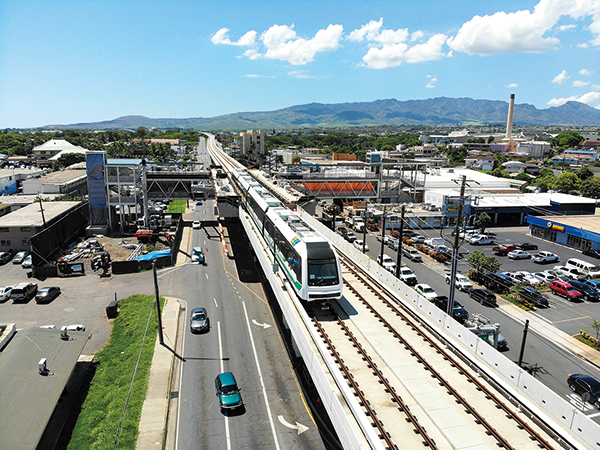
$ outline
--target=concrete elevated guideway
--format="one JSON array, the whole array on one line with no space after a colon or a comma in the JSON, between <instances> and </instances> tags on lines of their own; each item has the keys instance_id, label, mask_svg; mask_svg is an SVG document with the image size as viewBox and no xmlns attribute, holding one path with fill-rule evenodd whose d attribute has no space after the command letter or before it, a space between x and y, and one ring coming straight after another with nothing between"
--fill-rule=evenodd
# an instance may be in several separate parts
<instances>
[{"instance_id":1,"label":"concrete elevated guideway","mask_svg":"<svg viewBox=\"0 0 600 450\"><path fill-rule=\"evenodd\" d=\"M430 303L419 296L411 289L400 283L368 257L355 250L344 241L339 241L338 246L391 292L397 292L399 300L423 315L423 320L438 328L452 346L467 358L484 373L495 380L516 401L554 431L569 446L576 448L597 448L600 432L598 425L576 410L568 403L477 337L469 333ZM374 449L382 443L368 432L373 429L370 424L364 425L364 416L352 395L347 395L347 385L339 376L339 369L329 361L327 350L319 349L319 337L312 336L312 342L302 337L312 333L306 321L298 322L297 315L302 316L303 307L286 316L297 346L305 359L325 404L329 407L331 417L341 437L345 435L344 448L358 448L359 440L367 439ZM286 305L293 299L283 300L277 292L277 286L285 286L285 282L272 273L269 252L259 252L260 242L252 230L252 224L240 209L240 217L284 311L294 308ZM324 227L308 214L303 214L304 219L335 243L340 237ZM464 434L466 441L475 442ZM322 364L326 364L327 370L322 370ZM538 447L533 441L530 448ZM215 158L227 158L216 154ZM373 334L374 341L379 339ZM348 434L354 429L354 435ZM316 344L318 351L313 350ZM230 161L224 164L234 164Z\"/></svg>"}]
</instances>

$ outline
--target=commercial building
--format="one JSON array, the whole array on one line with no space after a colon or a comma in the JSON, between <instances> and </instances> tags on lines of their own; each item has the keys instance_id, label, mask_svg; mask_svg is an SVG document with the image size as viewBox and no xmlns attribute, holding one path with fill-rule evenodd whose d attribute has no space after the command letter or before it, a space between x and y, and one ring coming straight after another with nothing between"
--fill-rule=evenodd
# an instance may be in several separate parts
<instances>
[{"instance_id":1,"label":"commercial building","mask_svg":"<svg viewBox=\"0 0 600 450\"><path fill-rule=\"evenodd\" d=\"M265 156L265 140L266 134L264 130L247 130L249 131L240 133L241 147L242 154L251 154L255 156Z\"/></svg>"},{"instance_id":2,"label":"commercial building","mask_svg":"<svg viewBox=\"0 0 600 450\"><path fill-rule=\"evenodd\" d=\"M529 226L530 235L543 239L570 247L582 250L591 249L596 250L600 250L600 216L581 215L571 216L563 216L549 215L537 217L530 216L526 219Z\"/></svg>"},{"instance_id":3,"label":"commercial building","mask_svg":"<svg viewBox=\"0 0 600 450\"><path fill-rule=\"evenodd\" d=\"M81 196L87 193L87 177L86 170L82 169L74 170L63 170L25 180L22 184L22 190L23 194L28 194L32 195L39 194L58 194L71 197Z\"/></svg>"},{"instance_id":4,"label":"commercial building","mask_svg":"<svg viewBox=\"0 0 600 450\"><path fill-rule=\"evenodd\" d=\"M34 235L56 222L66 215L72 210L81 204L81 202L71 201L57 201L55 202L39 202L28 205L1 217L0 218L0 252L12 250L14 252L30 250L30 238Z\"/></svg>"},{"instance_id":5,"label":"commercial building","mask_svg":"<svg viewBox=\"0 0 600 450\"><path fill-rule=\"evenodd\" d=\"M9 195L18 193L21 190L23 181L42 175L43 171L38 169L24 168L17 168L15 169L0 169L0 195Z\"/></svg>"}]
</instances>

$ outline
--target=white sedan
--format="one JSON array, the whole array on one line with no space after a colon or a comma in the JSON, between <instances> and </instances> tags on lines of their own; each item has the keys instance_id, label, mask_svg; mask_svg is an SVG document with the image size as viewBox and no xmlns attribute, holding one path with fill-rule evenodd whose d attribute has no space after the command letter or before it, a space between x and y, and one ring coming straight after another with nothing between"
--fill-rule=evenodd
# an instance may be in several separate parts
<instances>
[{"instance_id":1,"label":"white sedan","mask_svg":"<svg viewBox=\"0 0 600 450\"><path fill-rule=\"evenodd\" d=\"M509 259L516 259L514 260L521 259L529 259L533 256L531 254L525 251L521 250L514 250L510 252L507 255Z\"/></svg>"},{"instance_id":2,"label":"white sedan","mask_svg":"<svg viewBox=\"0 0 600 450\"><path fill-rule=\"evenodd\" d=\"M425 284L418 284L415 286L415 290L420 294L427 298L428 300L432 300L438 296L436 292L429 285Z\"/></svg>"},{"instance_id":3,"label":"white sedan","mask_svg":"<svg viewBox=\"0 0 600 450\"><path fill-rule=\"evenodd\" d=\"M9 299L10 299L11 292L12 290L12 286L3 286L1 287L0 288L0 301L5 301Z\"/></svg>"},{"instance_id":4,"label":"white sedan","mask_svg":"<svg viewBox=\"0 0 600 450\"><path fill-rule=\"evenodd\" d=\"M193 229L199 229L201 228L201 224L200 221L193 221L192 226Z\"/></svg>"},{"instance_id":5,"label":"white sedan","mask_svg":"<svg viewBox=\"0 0 600 450\"><path fill-rule=\"evenodd\" d=\"M362 252L363 250L363 240L359 239L358 239L353 242L353 245ZM364 243L364 252L368 252L369 250L368 244Z\"/></svg>"},{"instance_id":6,"label":"white sedan","mask_svg":"<svg viewBox=\"0 0 600 450\"><path fill-rule=\"evenodd\" d=\"M515 272L515 273L522 276L522 278L525 282L527 284L531 286L535 286L541 284L541 282L537 277L530 273L525 271L519 271Z\"/></svg>"}]
</instances>

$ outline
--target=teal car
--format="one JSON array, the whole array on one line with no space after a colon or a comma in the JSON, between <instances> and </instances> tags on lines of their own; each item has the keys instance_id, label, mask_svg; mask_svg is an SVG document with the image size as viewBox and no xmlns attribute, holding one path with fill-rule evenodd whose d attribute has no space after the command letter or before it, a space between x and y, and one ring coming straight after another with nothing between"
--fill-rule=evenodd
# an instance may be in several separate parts
<instances>
[{"instance_id":1,"label":"teal car","mask_svg":"<svg viewBox=\"0 0 600 450\"><path fill-rule=\"evenodd\" d=\"M231 372L226 372L218 375L215 380L216 390L216 394L219 399L221 409L227 409L232 410L243 406L242 398L234 376Z\"/></svg>"}]
</instances>

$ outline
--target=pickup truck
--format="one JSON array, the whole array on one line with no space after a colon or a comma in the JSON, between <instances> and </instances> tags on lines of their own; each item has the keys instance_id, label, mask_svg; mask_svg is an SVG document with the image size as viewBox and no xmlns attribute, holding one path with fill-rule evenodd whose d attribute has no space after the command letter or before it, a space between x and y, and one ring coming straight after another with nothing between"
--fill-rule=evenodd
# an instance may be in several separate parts
<instances>
[{"instance_id":1,"label":"pickup truck","mask_svg":"<svg viewBox=\"0 0 600 450\"><path fill-rule=\"evenodd\" d=\"M409 286L415 286L418 282L416 275L412 271L410 268L405 265L402 265L400 269L400 280Z\"/></svg>"},{"instance_id":2,"label":"pickup truck","mask_svg":"<svg viewBox=\"0 0 600 450\"><path fill-rule=\"evenodd\" d=\"M387 270L392 273L395 273L396 268L396 264L391 257L385 254L383 256L383 260L382 260L380 255L377 256L377 263L381 265Z\"/></svg>"},{"instance_id":3,"label":"pickup truck","mask_svg":"<svg viewBox=\"0 0 600 450\"><path fill-rule=\"evenodd\" d=\"M460 291L465 291L465 292L471 289L473 289L473 286L471 282L463 275L459 273L458 272L455 276L455 287ZM447 284L450 284L451 280L451 275L447 274L445 278Z\"/></svg>"},{"instance_id":4,"label":"pickup truck","mask_svg":"<svg viewBox=\"0 0 600 450\"><path fill-rule=\"evenodd\" d=\"M403 255L405 256L412 261L418 262L422 262L422 258L420 254L416 249L405 247L403 247L402 250Z\"/></svg>"}]
</instances>

